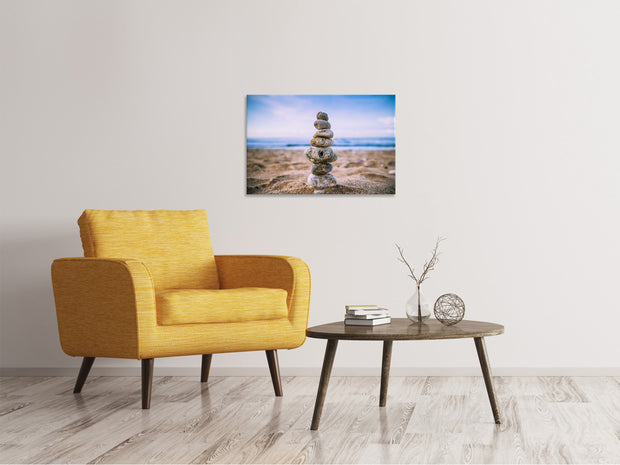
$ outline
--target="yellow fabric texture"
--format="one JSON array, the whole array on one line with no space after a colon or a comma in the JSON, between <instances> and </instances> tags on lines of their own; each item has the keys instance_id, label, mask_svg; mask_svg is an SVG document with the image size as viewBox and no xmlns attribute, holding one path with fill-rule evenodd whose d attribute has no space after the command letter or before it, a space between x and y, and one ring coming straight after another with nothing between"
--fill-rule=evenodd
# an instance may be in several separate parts
<instances>
[{"instance_id":1,"label":"yellow fabric texture","mask_svg":"<svg viewBox=\"0 0 620 465\"><path fill-rule=\"evenodd\" d=\"M52 265L52 278L61 346L64 352L73 356L136 358L139 351L138 314L149 311L151 301L155 299L151 278L144 265L140 261L130 260L83 258L67 258L55 260Z\"/></svg>"},{"instance_id":2,"label":"yellow fabric texture","mask_svg":"<svg viewBox=\"0 0 620 465\"><path fill-rule=\"evenodd\" d=\"M85 210L78 221L85 257L112 258L130 258L141 261L146 265L153 279L156 291L167 289L219 289L218 275L212 249L205 210L179 211L158 210L152 211L127 211Z\"/></svg>"},{"instance_id":3,"label":"yellow fabric texture","mask_svg":"<svg viewBox=\"0 0 620 465\"><path fill-rule=\"evenodd\" d=\"M227 323L247 321L268 320L287 317L287 293L284 289L253 288L220 289L216 290L192 289L169 290L160 292L156 295L156 303L159 325L171 325L201 323Z\"/></svg>"},{"instance_id":4,"label":"yellow fabric texture","mask_svg":"<svg viewBox=\"0 0 620 465\"><path fill-rule=\"evenodd\" d=\"M106 231L104 222L82 226L91 217L107 217L100 211L87 210L80 219L81 233L86 255L93 254L98 257L57 259L52 266L52 277L61 344L67 354L77 356L132 358L136 359L258 350L291 349L303 344L307 327L310 296L310 273L306 264L296 257L239 255L214 256L212 264L205 265L204 252L198 249L192 252L203 258L201 267L187 250L182 252L197 273L202 274L205 269L212 270L217 276L196 278L179 270L182 264L174 257L174 268L166 265L161 257L154 257L162 250L173 256L174 250L157 239L159 247L136 243L137 255L120 243L123 237L132 237L135 244L136 236L129 232L131 221L120 225L116 218L130 216L123 212L106 216L113 219L110 233ZM164 295L174 289L211 290L217 281L220 289L259 288L278 289L286 292L286 311L278 313L281 317L247 321L234 321L235 315L227 322L170 324L165 326L158 321L157 295ZM181 234L172 232L179 223L187 237L180 242L190 249L189 237L201 236L195 249L205 244L210 255L211 249L204 211L181 212L177 222L171 212L131 212L148 219L153 225L152 230L164 229L163 222L171 229L164 234L177 245ZM180 218L185 214L197 218L200 234L190 231L190 218ZM242 300L228 302L231 314L243 308ZM173 269L170 287L164 272ZM155 232L143 233L147 229L141 228L145 240ZM160 274L157 280L151 269L152 265ZM109 257L113 253L122 253L126 256ZM160 221L158 213L169 219ZM197 278L204 286L195 286Z\"/></svg>"}]
</instances>

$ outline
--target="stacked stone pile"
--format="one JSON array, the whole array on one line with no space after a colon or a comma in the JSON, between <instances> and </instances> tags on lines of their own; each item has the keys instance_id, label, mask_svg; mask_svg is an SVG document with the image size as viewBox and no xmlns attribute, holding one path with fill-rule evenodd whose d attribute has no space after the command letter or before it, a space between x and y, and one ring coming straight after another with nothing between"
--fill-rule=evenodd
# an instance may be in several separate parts
<instances>
[{"instance_id":1,"label":"stacked stone pile","mask_svg":"<svg viewBox=\"0 0 620 465\"><path fill-rule=\"evenodd\" d=\"M305 155L314 165L309 176L307 181L310 186L314 187L316 193L322 193L326 187L331 187L337 184L336 178L330 174L333 168L331 162L337 160L337 156L331 147L333 144L333 133L329 122L327 113L319 112L316 117L317 119L314 123L316 130L310 142L311 146L306 150Z\"/></svg>"}]
</instances>

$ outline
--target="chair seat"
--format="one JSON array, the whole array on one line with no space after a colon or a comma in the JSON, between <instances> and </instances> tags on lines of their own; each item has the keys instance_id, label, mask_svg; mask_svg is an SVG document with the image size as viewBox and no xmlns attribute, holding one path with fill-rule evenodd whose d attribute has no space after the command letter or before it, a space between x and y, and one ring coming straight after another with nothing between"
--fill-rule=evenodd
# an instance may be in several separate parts
<instances>
[{"instance_id":1,"label":"chair seat","mask_svg":"<svg viewBox=\"0 0 620 465\"><path fill-rule=\"evenodd\" d=\"M161 291L157 294L156 303L159 325L167 325L197 324L214 323L227 323L287 318L288 314L287 299L287 291L283 289L249 287L245 288L225 289L173 289Z\"/></svg>"}]
</instances>

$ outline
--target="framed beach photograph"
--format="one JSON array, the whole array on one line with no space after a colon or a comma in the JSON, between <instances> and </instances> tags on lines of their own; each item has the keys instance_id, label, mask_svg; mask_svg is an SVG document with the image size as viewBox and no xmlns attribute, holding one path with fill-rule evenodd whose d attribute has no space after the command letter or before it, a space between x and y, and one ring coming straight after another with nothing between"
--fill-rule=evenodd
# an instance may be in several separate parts
<instances>
[{"instance_id":1,"label":"framed beach photograph","mask_svg":"<svg viewBox=\"0 0 620 465\"><path fill-rule=\"evenodd\" d=\"M364 195L377 194L395 194L395 95L247 95L247 194L267 195L342 194Z\"/></svg>"}]
</instances>

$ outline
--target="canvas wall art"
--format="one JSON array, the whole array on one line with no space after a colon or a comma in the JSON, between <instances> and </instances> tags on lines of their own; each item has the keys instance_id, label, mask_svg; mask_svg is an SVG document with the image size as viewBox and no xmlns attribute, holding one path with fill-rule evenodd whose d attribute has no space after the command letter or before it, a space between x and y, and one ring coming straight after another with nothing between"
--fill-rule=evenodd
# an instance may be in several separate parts
<instances>
[{"instance_id":1,"label":"canvas wall art","mask_svg":"<svg viewBox=\"0 0 620 465\"><path fill-rule=\"evenodd\" d=\"M395 95L247 95L247 194L325 194L355 194L359 195L380 194L395 194Z\"/></svg>"}]
</instances>

